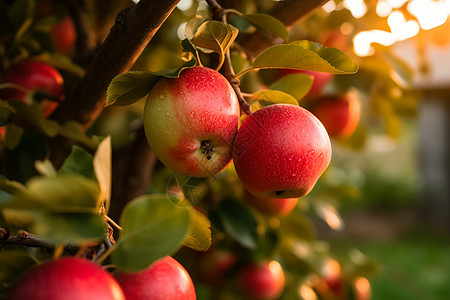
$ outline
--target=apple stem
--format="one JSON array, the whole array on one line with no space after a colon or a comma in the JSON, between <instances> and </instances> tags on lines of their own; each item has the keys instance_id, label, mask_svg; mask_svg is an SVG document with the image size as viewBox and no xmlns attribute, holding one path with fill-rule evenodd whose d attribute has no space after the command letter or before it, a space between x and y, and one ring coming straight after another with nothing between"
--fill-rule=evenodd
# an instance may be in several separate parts
<instances>
[{"instance_id":1,"label":"apple stem","mask_svg":"<svg viewBox=\"0 0 450 300\"><path fill-rule=\"evenodd\" d=\"M228 49L224 55L224 59L222 69L223 74L227 79L230 83L233 88L238 99L239 103L241 109L245 114L250 115L252 112L251 106L248 103L243 96L240 87L240 81L236 77L232 65L231 61L230 50ZM215 0L206 0L209 6L214 19L222 22L226 24L227 22L227 11Z\"/></svg>"}]
</instances>

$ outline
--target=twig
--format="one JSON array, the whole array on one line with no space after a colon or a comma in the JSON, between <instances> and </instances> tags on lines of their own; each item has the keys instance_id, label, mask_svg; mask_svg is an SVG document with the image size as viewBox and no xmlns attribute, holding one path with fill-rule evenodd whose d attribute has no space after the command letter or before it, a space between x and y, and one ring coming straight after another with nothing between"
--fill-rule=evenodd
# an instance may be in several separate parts
<instances>
[{"instance_id":1,"label":"twig","mask_svg":"<svg viewBox=\"0 0 450 300\"><path fill-rule=\"evenodd\" d=\"M20 245L28 247L42 248L51 251L55 251L55 245L51 243L36 235L27 232L23 230L19 231L17 235L11 236L9 234L9 230L4 227L0 227L0 246L9 245ZM73 254L77 253L80 247L77 245L70 243L66 243L64 246L64 251Z\"/></svg>"},{"instance_id":2,"label":"twig","mask_svg":"<svg viewBox=\"0 0 450 300\"><path fill-rule=\"evenodd\" d=\"M234 90L238 99L241 109L245 114L250 115L252 111L251 107L244 98L241 91L240 86L240 82L235 76L234 70L231 61L230 50L228 49L224 56L224 62L222 68L222 73L227 79L230 83ZM227 22L225 10L216 0L206 0L209 6L214 19L222 22L226 24Z\"/></svg>"}]
</instances>

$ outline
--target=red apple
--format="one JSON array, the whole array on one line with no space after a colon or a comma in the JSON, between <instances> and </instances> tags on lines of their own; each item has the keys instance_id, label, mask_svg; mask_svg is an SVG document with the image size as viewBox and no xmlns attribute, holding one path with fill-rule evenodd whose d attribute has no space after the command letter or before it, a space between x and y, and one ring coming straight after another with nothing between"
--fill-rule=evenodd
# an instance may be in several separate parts
<instances>
[{"instance_id":1,"label":"red apple","mask_svg":"<svg viewBox=\"0 0 450 300\"><path fill-rule=\"evenodd\" d=\"M283 198L279 199L275 198L265 198L257 197L245 190L244 195L244 200L257 210L263 214L269 215L284 216L288 215L295 207L298 201L298 198Z\"/></svg>"},{"instance_id":2,"label":"red apple","mask_svg":"<svg viewBox=\"0 0 450 300\"><path fill-rule=\"evenodd\" d=\"M155 262L146 269L139 272L128 272L118 271L113 275L122 288L127 300L196 300L196 295L194 285L188 273L181 264L171 257L168 256Z\"/></svg>"},{"instance_id":3,"label":"red apple","mask_svg":"<svg viewBox=\"0 0 450 300\"><path fill-rule=\"evenodd\" d=\"M311 88L308 92L305 98L312 98L322 94L325 86L328 82L330 82L333 77L333 74L329 73L320 72L304 70L286 69L280 69L279 74L280 78L287 75L296 73L308 75L313 77L313 82Z\"/></svg>"},{"instance_id":4,"label":"red apple","mask_svg":"<svg viewBox=\"0 0 450 300\"><path fill-rule=\"evenodd\" d=\"M227 272L229 272L236 262L236 257L230 252L224 250L214 249L209 249L206 253L202 253L199 259L198 265L199 275L200 279L207 284L213 286L221 286L226 282L226 278Z\"/></svg>"},{"instance_id":5,"label":"red apple","mask_svg":"<svg viewBox=\"0 0 450 300\"><path fill-rule=\"evenodd\" d=\"M58 300L62 299L67 300L124 300L125 298L121 288L111 275L99 266L88 260L80 258L69 257L47 261L36 266L29 271L18 281L13 289L9 299L12 300L22 300L26 299L41 300Z\"/></svg>"},{"instance_id":6,"label":"red apple","mask_svg":"<svg viewBox=\"0 0 450 300\"><path fill-rule=\"evenodd\" d=\"M60 73L55 69L46 63L28 60L24 60L12 65L1 75L1 84L7 83L17 85L18 88L9 87L0 90L0 98L7 100L14 99L22 101L29 104L40 101L40 105L42 109L44 117L48 117L56 108L60 101L64 100L63 89L63 79Z\"/></svg>"},{"instance_id":7,"label":"red apple","mask_svg":"<svg viewBox=\"0 0 450 300\"><path fill-rule=\"evenodd\" d=\"M71 18L67 17L61 21L54 26L51 30L51 36L52 36L55 48L58 52L71 55L74 51L77 34L75 26Z\"/></svg>"},{"instance_id":8,"label":"red apple","mask_svg":"<svg viewBox=\"0 0 450 300\"><path fill-rule=\"evenodd\" d=\"M360 120L361 108L360 100L354 95L350 93L345 94L333 95L325 95L317 99L315 99L311 106L310 110L322 123L330 136L341 138L347 138L354 132Z\"/></svg>"},{"instance_id":9,"label":"red apple","mask_svg":"<svg viewBox=\"0 0 450 300\"><path fill-rule=\"evenodd\" d=\"M271 262L257 263L255 262L243 267L239 275L239 283L242 290L246 296L252 299L265 299L263 300L275 299L279 297L283 291L285 284L285 277L284 272L280 264L276 261L269 261Z\"/></svg>"},{"instance_id":10,"label":"red apple","mask_svg":"<svg viewBox=\"0 0 450 300\"><path fill-rule=\"evenodd\" d=\"M324 127L314 115L302 107L286 104L276 104L268 106L256 111L244 120L239 130L234 143L233 159L236 171L244 187L253 195L264 198L298 198L309 193L322 173L327 167L331 159L331 145L329 137Z\"/></svg>"},{"instance_id":11,"label":"red apple","mask_svg":"<svg viewBox=\"0 0 450 300\"><path fill-rule=\"evenodd\" d=\"M156 156L168 167L178 172L196 177L205 177L213 175L221 171L229 164L232 155L231 147L238 128L240 113L239 103L233 89L225 77L210 68L202 67L195 67L183 70L178 78L161 78L152 89L148 96L144 112L144 125L147 139Z\"/></svg>"}]
</instances>

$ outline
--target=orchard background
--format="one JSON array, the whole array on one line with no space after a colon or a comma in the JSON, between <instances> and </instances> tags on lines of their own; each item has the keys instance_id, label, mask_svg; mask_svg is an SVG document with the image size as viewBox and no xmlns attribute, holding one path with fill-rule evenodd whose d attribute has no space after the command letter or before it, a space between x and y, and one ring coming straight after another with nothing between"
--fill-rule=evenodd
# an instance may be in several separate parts
<instances>
[{"instance_id":1,"label":"orchard background","mask_svg":"<svg viewBox=\"0 0 450 300\"><path fill-rule=\"evenodd\" d=\"M194 284L197 299L376 299L444 299L450 292L448 229L450 225L448 135L450 110L447 97L450 80L448 53L449 1L413 0L383 0L187 1L96 1L4 0L0 2L0 124L1 141L0 220L0 298L6 299L13 288L28 289L19 280L39 263L73 256L91 260L118 278L118 273L142 270L165 256L172 256L186 269ZM244 188L232 162L222 172L199 178L166 167L150 148L143 125L150 123L144 111L147 96L159 80L174 80L195 66L208 67L224 75L239 100L241 122L260 109L281 104L300 106L318 116L331 138L332 161L308 195L288 201L252 197ZM261 264L278 277L260 284L254 264ZM149 291L154 295L173 289L171 279ZM40 73L46 80L29 79Z\"/></svg>"}]
</instances>

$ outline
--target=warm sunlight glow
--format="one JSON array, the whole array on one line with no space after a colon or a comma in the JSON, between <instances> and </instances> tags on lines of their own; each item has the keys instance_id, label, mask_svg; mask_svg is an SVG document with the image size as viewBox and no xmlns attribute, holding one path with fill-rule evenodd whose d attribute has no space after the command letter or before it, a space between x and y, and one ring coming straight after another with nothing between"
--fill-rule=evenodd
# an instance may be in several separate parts
<instances>
[{"instance_id":1,"label":"warm sunlight glow","mask_svg":"<svg viewBox=\"0 0 450 300\"><path fill-rule=\"evenodd\" d=\"M393 8L387 0L380 0L377 2L376 11L376 12L378 16L383 18L387 17L391 13Z\"/></svg>"},{"instance_id":2,"label":"warm sunlight glow","mask_svg":"<svg viewBox=\"0 0 450 300\"><path fill-rule=\"evenodd\" d=\"M334 206L328 203L322 203L316 207L317 211L317 213L330 227L331 228L335 230L339 230L343 228L344 226L343 222L338 212Z\"/></svg>"},{"instance_id":3,"label":"warm sunlight glow","mask_svg":"<svg viewBox=\"0 0 450 300\"><path fill-rule=\"evenodd\" d=\"M336 2L335 4L334 0L331 0L329 1L322 6L322 8L325 12L330 13L336 9Z\"/></svg>"},{"instance_id":4,"label":"warm sunlight glow","mask_svg":"<svg viewBox=\"0 0 450 300\"><path fill-rule=\"evenodd\" d=\"M305 284L304 284L299 288L298 292L302 299L307 300L316 300L318 299L316 294L312 288Z\"/></svg>"},{"instance_id":5,"label":"warm sunlight glow","mask_svg":"<svg viewBox=\"0 0 450 300\"><path fill-rule=\"evenodd\" d=\"M341 267L339 263L339 262L334 259L330 259L326 261L322 271L323 272L323 276L327 278L331 278L336 279L334 278L339 278L341 273Z\"/></svg>"},{"instance_id":6,"label":"warm sunlight glow","mask_svg":"<svg viewBox=\"0 0 450 300\"><path fill-rule=\"evenodd\" d=\"M365 0L344 0L344 7L348 9L355 18L359 18L363 17L366 13L367 11L367 7L364 1Z\"/></svg>"},{"instance_id":7,"label":"warm sunlight glow","mask_svg":"<svg viewBox=\"0 0 450 300\"><path fill-rule=\"evenodd\" d=\"M386 18L391 32L380 30L368 30L360 32L354 36L353 40L354 48L354 52L359 56L368 56L374 54L374 49L371 44L377 43L385 46L389 46L397 42L411 38L417 35L421 29L425 30L429 30L444 24L447 20L450 13L450 0L378 0L376 8L377 15L382 18ZM344 1L345 7L349 9L353 15L361 5L361 0L350 0ZM403 11L400 10L406 7L409 15L407 20Z\"/></svg>"},{"instance_id":8,"label":"warm sunlight glow","mask_svg":"<svg viewBox=\"0 0 450 300\"><path fill-rule=\"evenodd\" d=\"M276 274L280 273L282 272L281 265L276 261L271 261L268 266L269 269L271 273Z\"/></svg>"},{"instance_id":9,"label":"warm sunlight glow","mask_svg":"<svg viewBox=\"0 0 450 300\"><path fill-rule=\"evenodd\" d=\"M420 30L419 24L413 20L406 21L404 14L399 11L393 11L389 16L387 20L389 26L391 30L391 35L392 33L394 41L399 41L407 39L417 35Z\"/></svg>"},{"instance_id":10,"label":"warm sunlight glow","mask_svg":"<svg viewBox=\"0 0 450 300\"><path fill-rule=\"evenodd\" d=\"M446 1L419 0L413 0L408 3L407 7L408 11L412 15L416 17L419 22L421 28L425 30L429 30L438 26L442 25L447 20L448 14L447 7L445 3Z\"/></svg>"}]
</instances>

